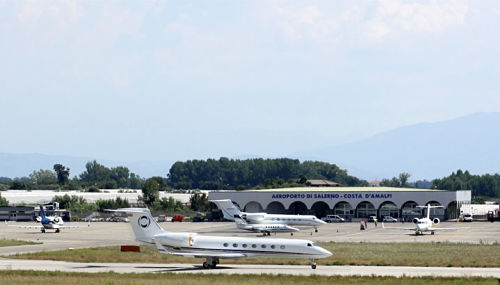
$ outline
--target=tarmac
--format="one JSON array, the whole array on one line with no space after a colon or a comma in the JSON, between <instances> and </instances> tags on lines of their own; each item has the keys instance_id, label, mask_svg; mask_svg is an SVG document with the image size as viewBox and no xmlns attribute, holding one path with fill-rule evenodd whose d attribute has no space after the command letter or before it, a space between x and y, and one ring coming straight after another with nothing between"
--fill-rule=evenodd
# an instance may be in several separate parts
<instances>
[{"instance_id":1,"label":"tarmac","mask_svg":"<svg viewBox=\"0 0 500 285\"><path fill-rule=\"evenodd\" d=\"M198 264L156 264L134 263L91 263L71 262L40 260L29 260L7 259L0 258L0 270L32 270L94 273L101 272L132 273L192 273L215 274L267 274L274 275L283 274L308 276L313 275L332 276L336 275L345 276L388 276L399 277L403 276L418 277L426 276L445 277L487 277L500 278L500 268L424 267L380 266L319 266L313 270L309 266L289 265L265 265L221 264L215 269L204 269Z\"/></svg>"},{"instance_id":2,"label":"tarmac","mask_svg":"<svg viewBox=\"0 0 500 285\"><path fill-rule=\"evenodd\" d=\"M444 267L346 266L320 266L314 271L308 266L278 265L246 265L220 264L218 268L213 270L204 270L199 264L172 264L100 263L77 263L56 261L18 260L0 258L0 269L57 270L75 272L135 272L139 273L152 272L250 274L268 274L321 275L404 276L475 276L500 278L500 268L466 268ZM496 244L500 242L500 223L479 222L467 223L442 222L438 227L468 227L467 229L439 231L434 235L426 234L418 237L411 231L383 229L381 225L368 224L368 230L360 231L358 223L341 223L323 225L317 233L312 229L305 229L292 235L286 233L276 234L281 238L297 238L318 241L351 242L431 242L482 243ZM6 256L20 253L116 245L127 245L136 244L130 225L126 223L97 222L88 224L72 222L65 224L80 227L73 229L63 229L59 234L52 231L44 233L34 229L11 227L0 223L0 238L17 239L41 242L43 244L0 247L0 256ZM234 223L221 222L179 223L164 222L160 225L166 230L176 232L195 232L203 235L260 237L265 238L262 234L243 231L236 229ZM10 222L9 225L37 225L33 222ZM412 223L390 225L396 227L412 227Z\"/></svg>"},{"instance_id":3,"label":"tarmac","mask_svg":"<svg viewBox=\"0 0 500 285\"><path fill-rule=\"evenodd\" d=\"M377 227L372 223L368 225L368 230L360 231L358 223L334 223L321 226L317 233L312 229L303 229L292 236L288 233L272 234L271 237L306 239L314 241L357 242L445 242L468 243L500 243L500 223L478 222L466 223L442 222L438 227L469 227L465 229L444 231L437 231L434 236L429 233L417 236L411 231L383 229L380 223ZM72 248L81 248L130 244L136 244L130 225L122 222L105 222L85 223L71 222L64 225L80 226L74 229L63 229L59 234L49 230L44 234L35 229L12 227L0 223L0 238L14 239L41 242L43 244L18 246L0 247L0 255L6 255L29 252L57 250ZM165 222L159 224L166 230L176 232L192 232L205 235L226 236L262 237L262 234L244 231L236 229L234 223L226 222L177 223ZM34 222L9 222L9 225L38 225ZM395 223L389 225L396 227L411 227L413 223Z\"/></svg>"}]
</instances>

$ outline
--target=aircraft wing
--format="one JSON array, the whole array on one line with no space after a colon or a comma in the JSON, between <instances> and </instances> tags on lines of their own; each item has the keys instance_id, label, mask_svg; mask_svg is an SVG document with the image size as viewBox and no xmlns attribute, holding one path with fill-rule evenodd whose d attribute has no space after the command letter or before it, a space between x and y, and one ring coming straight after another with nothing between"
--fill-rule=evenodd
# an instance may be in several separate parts
<instances>
[{"instance_id":1,"label":"aircraft wing","mask_svg":"<svg viewBox=\"0 0 500 285\"><path fill-rule=\"evenodd\" d=\"M416 229L416 227L409 228L403 227L385 227L384 223L382 223L382 227L385 229L391 229L406 230L410 230L415 231Z\"/></svg>"},{"instance_id":2,"label":"aircraft wing","mask_svg":"<svg viewBox=\"0 0 500 285\"><path fill-rule=\"evenodd\" d=\"M168 252L169 254L174 255L180 256L197 257L210 257L229 258L242 258L247 257L247 255L240 253L211 253L203 252L195 253L197 252L182 253L178 253Z\"/></svg>"},{"instance_id":3,"label":"aircraft wing","mask_svg":"<svg viewBox=\"0 0 500 285\"><path fill-rule=\"evenodd\" d=\"M80 226L61 226L58 228L63 229L67 229L76 228L80 228Z\"/></svg>"},{"instance_id":4,"label":"aircraft wing","mask_svg":"<svg viewBox=\"0 0 500 285\"><path fill-rule=\"evenodd\" d=\"M24 226L18 225L7 225L10 227L26 228L33 229L41 229L44 227L42 226L34 226L36 225L31 226L27 225L27 226L22 225Z\"/></svg>"},{"instance_id":5,"label":"aircraft wing","mask_svg":"<svg viewBox=\"0 0 500 285\"><path fill-rule=\"evenodd\" d=\"M445 228L439 228L431 227L433 228L429 228L429 230L454 230L467 229L470 227L461 227Z\"/></svg>"}]
</instances>

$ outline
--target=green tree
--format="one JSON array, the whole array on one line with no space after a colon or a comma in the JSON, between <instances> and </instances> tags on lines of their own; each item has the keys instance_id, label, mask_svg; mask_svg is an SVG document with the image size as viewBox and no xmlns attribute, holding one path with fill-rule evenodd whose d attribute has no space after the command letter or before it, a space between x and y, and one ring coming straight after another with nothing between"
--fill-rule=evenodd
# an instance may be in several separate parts
<instances>
[{"instance_id":1,"label":"green tree","mask_svg":"<svg viewBox=\"0 0 500 285\"><path fill-rule=\"evenodd\" d=\"M8 200L5 198L1 196L1 193L0 195L0 207L4 207L9 206Z\"/></svg>"},{"instance_id":2,"label":"green tree","mask_svg":"<svg viewBox=\"0 0 500 285\"><path fill-rule=\"evenodd\" d=\"M14 180L11 182L10 189L15 190L26 190L30 189L29 185L24 181L18 180Z\"/></svg>"},{"instance_id":3,"label":"green tree","mask_svg":"<svg viewBox=\"0 0 500 285\"><path fill-rule=\"evenodd\" d=\"M412 186L408 183L408 180L411 175L411 174L404 172L402 173L400 173L399 176L400 187L404 187L407 188Z\"/></svg>"},{"instance_id":4,"label":"green tree","mask_svg":"<svg viewBox=\"0 0 500 285\"><path fill-rule=\"evenodd\" d=\"M208 211L210 208L209 202L206 194L204 193L194 193L190 198L190 208L195 211Z\"/></svg>"},{"instance_id":5,"label":"green tree","mask_svg":"<svg viewBox=\"0 0 500 285\"><path fill-rule=\"evenodd\" d=\"M142 188L143 200L146 205L149 206L153 205L153 203L159 199L159 191L160 187L156 179L150 178L148 179L147 179Z\"/></svg>"},{"instance_id":6,"label":"green tree","mask_svg":"<svg viewBox=\"0 0 500 285\"><path fill-rule=\"evenodd\" d=\"M70 173L70 169L61 164L55 164L53 167L53 168L57 175L57 182L62 185L62 184L66 184L68 182Z\"/></svg>"},{"instance_id":7,"label":"green tree","mask_svg":"<svg viewBox=\"0 0 500 285\"><path fill-rule=\"evenodd\" d=\"M39 185L47 185L56 184L58 180L57 179L56 173L50 170L45 170L41 169L38 171L34 171L29 175L30 179L34 184Z\"/></svg>"}]
</instances>

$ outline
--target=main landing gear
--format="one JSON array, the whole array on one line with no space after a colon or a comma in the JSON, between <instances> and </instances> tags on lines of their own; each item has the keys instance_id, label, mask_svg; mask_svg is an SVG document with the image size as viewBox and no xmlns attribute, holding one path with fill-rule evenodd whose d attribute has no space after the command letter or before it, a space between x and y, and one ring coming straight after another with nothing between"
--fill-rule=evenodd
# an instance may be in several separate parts
<instances>
[{"instance_id":1,"label":"main landing gear","mask_svg":"<svg viewBox=\"0 0 500 285\"><path fill-rule=\"evenodd\" d=\"M59 233L60 231L60 229L56 229L56 231L54 232Z\"/></svg>"},{"instance_id":2,"label":"main landing gear","mask_svg":"<svg viewBox=\"0 0 500 285\"><path fill-rule=\"evenodd\" d=\"M216 268L216 265L219 264L219 258L215 257L207 257L205 262L203 264L203 268L206 269L212 269Z\"/></svg>"},{"instance_id":3,"label":"main landing gear","mask_svg":"<svg viewBox=\"0 0 500 285\"><path fill-rule=\"evenodd\" d=\"M431 235L434 235L436 233L433 231L431 231Z\"/></svg>"},{"instance_id":4,"label":"main landing gear","mask_svg":"<svg viewBox=\"0 0 500 285\"><path fill-rule=\"evenodd\" d=\"M315 230L316 234L318 231L318 229L316 227Z\"/></svg>"},{"instance_id":5,"label":"main landing gear","mask_svg":"<svg viewBox=\"0 0 500 285\"><path fill-rule=\"evenodd\" d=\"M40 230L42 231L40 232L45 233L45 229L44 228Z\"/></svg>"},{"instance_id":6,"label":"main landing gear","mask_svg":"<svg viewBox=\"0 0 500 285\"><path fill-rule=\"evenodd\" d=\"M310 259L310 264L312 269L316 269L316 264L314 260L315 259Z\"/></svg>"}]
</instances>

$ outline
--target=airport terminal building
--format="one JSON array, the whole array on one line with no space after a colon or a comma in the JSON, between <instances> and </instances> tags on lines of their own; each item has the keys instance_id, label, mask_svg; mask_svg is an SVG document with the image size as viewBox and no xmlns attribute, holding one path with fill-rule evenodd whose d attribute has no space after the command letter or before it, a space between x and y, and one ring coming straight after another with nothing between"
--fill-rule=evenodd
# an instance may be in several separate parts
<instances>
[{"instance_id":1,"label":"airport terminal building","mask_svg":"<svg viewBox=\"0 0 500 285\"><path fill-rule=\"evenodd\" d=\"M443 208L436 208L431 210L431 216L444 220L456 218L460 215L460 206L471 203L471 191L452 191L424 189L381 187L305 187L301 188L292 188L236 191L214 191L209 193L209 200L230 199L246 212L259 212L293 214L313 214L320 218L329 214L335 214L350 219L364 219L373 215L379 218L386 216L409 219L420 217L426 213L416 206L429 204L443 206Z\"/></svg>"}]
</instances>

